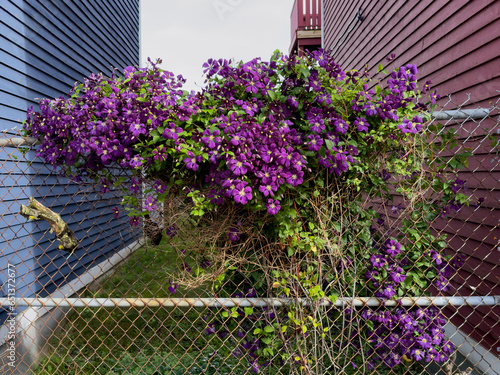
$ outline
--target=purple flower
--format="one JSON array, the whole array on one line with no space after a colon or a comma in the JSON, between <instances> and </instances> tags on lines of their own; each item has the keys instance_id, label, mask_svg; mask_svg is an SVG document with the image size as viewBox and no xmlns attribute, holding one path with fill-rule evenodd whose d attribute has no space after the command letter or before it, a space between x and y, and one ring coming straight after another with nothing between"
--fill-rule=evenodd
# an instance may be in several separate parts
<instances>
[{"instance_id":1,"label":"purple flower","mask_svg":"<svg viewBox=\"0 0 500 375\"><path fill-rule=\"evenodd\" d=\"M453 353L453 348L454 350L453 344L448 340L442 344L442 349L444 353L451 354Z\"/></svg>"},{"instance_id":2,"label":"purple flower","mask_svg":"<svg viewBox=\"0 0 500 375\"><path fill-rule=\"evenodd\" d=\"M146 132L146 130L143 124L139 123L131 123L129 127L129 132L133 134L134 137L138 137L141 134L145 134Z\"/></svg>"},{"instance_id":3,"label":"purple flower","mask_svg":"<svg viewBox=\"0 0 500 375\"><path fill-rule=\"evenodd\" d=\"M306 143L308 146L308 150L311 151L318 152L323 144L323 140L320 136L315 134L310 134L312 135L308 135L309 140L310 141Z\"/></svg>"},{"instance_id":4,"label":"purple flower","mask_svg":"<svg viewBox=\"0 0 500 375\"><path fill-rule=\"evenodd\" d=\"M237 145L241 144L239 143L244 141L245 140L238 135L234 135L230 141L230 144L234 146L239 146Z\"/></svg>"},{"instance_id":5,"label":"purple flower","mask_svg":"<svg viewBox=\"0 0 500 375\"><path fill-rule=\"evenodd\" d=\"M478 207L484 202L485 198L486 197L480 197L475 205L475 207Z\"/></svg>"},{"instance_id":6,"label":"purple flower","mask_svg":"<svg viewBox=\"0 0 500 375\"><path fill-rule=\"evenodd\" d=\"M200 267L203 269L208 269L206 268L210 267L210 261L207 259L203 259L200 264Z\"/></svg>"},{"instance_id":7,"label":"purple flower","mask_svg":"<svg viewBox=\"0 0 500 375\"><path fill-rule=\"evenodd\" d=\"M221 138L219 137L220 133L221 132L217 129L216 128L213 132L209 130L211 129L206 129L203 134L204 134L204 137L202 137L202 142L207 146L212 149L216 147L216 145L220 143L221 142Z\"/></svg>"},{"instance_id":8,"label":"purple flower","mask_svg":"<svg viewBox=\"0 0 500 375\"><path fill-rule=\"evenodd\" d=\"M428 90L429 92L432 82L431 80L427 80L424 85L422 89L422 94L425 94Z\"/></svg>"},{"instance_id":9,"label":"purple flower","mask_svg":"<svg viewBox=\"0 0 500 375\"><path fill-rule=\"evenodd\" d=\"M346 133L348 130L348 124L344 121L340 119L338 119L334 121L335 131L341 134L346 134Z\"/></svg>"},{"instance_id":10,"label":"purple flower","mask_svg":"<svg viewBox=\"0 0 500 375\"><path fill-rule=\"evenodd\" d=\"M379 270L383 268L387 263L386 259L382 256L377 254L373 254L370 258L370 260L372 267L379 269Z\"/></svg>"},{"instance_id":11,"label":"purple flower","mask_svg":"<svg viewBox=\"0 0 500 375\"><path fill-rule=\"evenodd\" d=\"M130 185L129 190L134 194L138 194L141 188L141 184L139 180L133 177L132 177L130 181Z\"/></svg>"},{"instance_id":12,"label":"purple flower","mask_svg":"<svg viewBox=\"0 0 500 375\"><path fill-rule=\"evenodd\" d=\"M229 198L230 197L231 197L235 194L236 186L238 182L238 180L229 179L225 179L221 184L222 187L226 189L225 190L224 195Z\"/></svg>"},{"instance_id":13,"label":"purple flower","mask_svg":"<svg viewBox=\"0 0 500 375\"><path fill-rule=\"evenodd\" d=\"M439 354L435 349L431 347L427 352L427 354L425 360L426 362L439 361Z\"/></svg>"},{"instance_id":14,"label":"purple flower","mask_svg":"<svg viewBox=\"0 0 500 375\"><path fill-rule=\"evenodd\" d=\"M317 133L321 133L321 131L325 130L326 126L325 128L324 120L318 117L312 118L314 119L309 120L310 126L311 124L310 129L311 131Z\"/></svg>"},{"instance_id":15,"label":"purple flower","mask_svg":"<svg viewBox=\"0 0 500 375\"><path fill-rule=\"evenodd\" d=\"M375 106L375 105L371 104L373 103L367 102L363 107L367 116L374 116L377 114L377 110Z\"/></svg>"},{"instance_id":16,"label":"purple flower","mask_svg":"<svg viewBox=\"0 0 500 375\"><path fill-rule=\"evenodd\" d=\"M416 76L418 71L417 66L412 64L408 64L404 67L402 67L401 66L400 71L403 70L407 76ZM416 78L417 77L413 78L416 79Z\"/></svg>"},{"instance_id":17,"label":"purple flower","mask_svg":"<svg viewBox=\"0 0 500 375\"><path fill-rule=\"evenodd\" d=\"M256 374L259 374L261 367L260 363L259 365L257 358L249 363L250 367L250 370Z\"/></svg>"},{"instance_id":18,"label":"purple flower","mask_svg":"<svg viewBox=\"0 0 500 375\"><path fill-rule=\"evenodd\" d=\"M110 191L110 184L108 180L104 178L102 179L101 180L101 193L105 194L106 193Z\"/></svg>"},{"instance_id":19,"label":"purple flower","mask_svg":"<svg viewBox=\"0 0 500 375\"><path fill-rule=\"evenodd\" d=\"M404 133L408 133L415 134L419 131L420 131L422 127L421 123L415 122L416 121L411 121L407 119L403 119L403 122L397 127Z\"/></svg>"},{"instance_id":20,"label":"purple flower","mask_svg":"<svg viewBox=\"0 0 500 375\"><path fill-rule=\"evenodd\" d=\"M291 172L287 178L286 177L286 182L294 187L295 187L301 184L303 181L304 172L300 171L296 171L298 172Z\"/></svg>"},{"instance_id":21,"label":"purple flower","mask_svg":"<svg viewBox=\"0 0 500 375\"><path fill-rule=\"evenodd\" d=\"M119 218L120 214L120 209L118 207L114 207L112 210L114 218Z\"/></svg>"},{"instance_id":22,"label":"purple flower","mask_svg":"<svg viewBox=\"0 0 500 375\"><path fill-rule=\"evenodd\" d=\"M394 257L400 253L401 251L401 244L397 241L390 239L386 244L385 251L389 256Z\"/></svg>"},{"instance_id":23,"label":"purple flower","mask_svg":"<svg viewBox=\"0 0 500 375\"><path fill-rule=\"evenodd\" d=\"M141 157L136 155L131 159L129 163L130 167L134 168L138 168L141 167L142 163L145 160Z\"/></svg>"},{"instance_id":24,"label":"purple flower","mask_svg":"<svg viewBox=\"0 0 500 375\"><path fill-rule=\"evenodd\" d=\"M391 176L390 172L385 169L383 169L380 173L379 171L379 175L385 183L386 182L391 178Z\"/></svg>"},{"instance_id":25,"label":"purple flower","mask_svg":"<svg viewBox=\"0 0 500 375\"><path fill-rule=\"evenodd\" d=\"M270 215L276 215L277 213L280 209L280 203L278 200L268 199L268 202L266 203L267 211Z\"/></svg>"},{"instance_id":26,"label":"purple flower","mask_svg":"<svg viewBox=\"0 0 500 375\"><path fill-rule=\"evenodd\" d=\"M394 59L395 61L396 55L393 53L391 53L391 55L386 57L386 61L389 62L393 61Z\"/></svg>"},{"instance_id":27,"label":"purple flower","mask_svg":"<svg viewBox=\"0 0 500 375\"><path fill-rule=\"evenodd\" d=\"M389 277L394 283L399 284L405 280L406 279L406 275L403 274L403 269L399 267L397 267L393 270L395 271L390 272Z\"/></svg>"},{"instance_id":28,"label":"purple flower","mask_svg":"<svg viewBox=\"0 0 500 375\"><path fill-rule=\"evenodd\" d=\"M235 228L230 228L229 231L229 237L230 241L235 242L239 240L240 238L240 232Z\"/></svg>"},{"instance_id":29,"label":"purple flower","mask_svg":"<svg viewBox=\"0 0 500 375\"><path fill-rule=\"evenodd\" d=\"M169 292L173 294L175 293L179 285L172 283L169 279L169 282L170 286L168 288Z\"/></svg>"},{"instance_id":30,"label":"purple flower","mask_svg":"<svg viewBox=\"0 0 500 375\"><path fill-rule=\"evenodd\" d=\"M379 290L376 294L376 296L388 299L392 298L396 293L392 285L386 285L386 286L380 289Z\"/></svg>"},{"instance_id":31,"label":"purple flower","mask_svg":"<svg viewBox=\"0 0 500 375\"><path fill-rule=\"evenodd\" d=\"M400 210L404 209L403 208L401 204L396 205L398 206L394 206L394 204L391 208L391 211L395 214L397 214Z\"/></svg>"},{"instance_id":32,"label":"purple flower","mask_svg":"<svg viewBox=\"0 0 500 375\"><path fill-rule=\"evenodd\" d=\"M418 348L415 348L411 349L410 353L416 361L418 361L424 358L425 354L426 353L422 350Z\"/></svg>"},{"instance_id":33,"label":"purple flower","mask_svg":"<svg viewBox=\"0 0 500 375\"><path fill-rule=\"evenodd\" d=\"M427 334L423 334L417 338L417 342L422 349L430 349L432 346L432 341L431 337Z\"/></svg>"},{"instance_id":34,"label":"purple flower","mask_svg":"<svg viewBox=\"0 0 500 375\"><path fill-rule=\"evenodd\" d=\"M430 331L432 339L432 344L436 345L440 345L444 338L444 336L441 328L433 327L432 327Z\"/></svg>"},{"instance_id":35,"label":"purple flower","mask_svg":"<svg viewBox=\"0 0 500 375\"><path fill-rule=\"evenodd\" d=\"M188 150L187 155L189 156L184 159L184 163L186 163L186 168L189 169L193 169L191 170L196 171L200 168L199 167L198 163L202 161L202 157L200 156L195 156L193 152L189 151Z\"/></svg>"},{"instance_id":36,"label":"purple flower","mask_svg":"<svg viewBox=\"0 0 500 375\"><path fill-rule=\"evenodd\" d=\"M265 197L269 196L273 197L275 192L277 191L277 187L275 183L271 180L269 180L265 185L261 185L259 186L259 190Z\"/></svg>"},{"instance_id":37,"label":"purple flower","mask_svg":"<svg viewBox=\"0 0 500 375\"><path fill-rule=\"evenodd\" d=\"M162 184L161 181L156 181L153 187L158 194L162 194L166 191L167 187L167 186Z\"/></svg>"},{"instance_id":38,"label":"purple flower","mask_svg":"<svg viewBox=\"0 0 500 375\"><path fill-rule=\"evenodd\" d=\"M174 224L170 226L169 226L165 229L165 233L167 237L168 236L172 238L176 236L178 229L178 227ZM184 251L185 253L185 250Z\"/></svg>"},{"instance_id":39,"label":"purple flower","mask_svg":"<svg viewBox=\"0 0 500 375\"><path fill-rule=\"evenodd\" d=\"M206 326L208 327L205 329L206 334L209 335L213 334L217 331L215 329L215 325L214 323L210 323Z\"/></svg>"},{"instance_id":40,"label":"purple flower","mask_svg":"<svg viewBox=\"0 0 500 375\"><path fill-rule=\"evenodd\" d=\"M436 251L432 249L430 251L431 258L438 266L442 264L443 262L443 258L441 254L440 254Z\"/></svg>"},{"instance_id":41,"label":"purple flower","mask_svg":"<svg viewBox=\"0 0 500 375\"><path fill-rule=\"evenodd\" d=\"M430 93L430 99L432 104L436 104L438 99L440 99L440 95L436 92L438 91L436 89L435 91Z\"/></svg>"},{"instance_id":42,"label":"purple flower","mask_svg":"<svg viewBox=\"0 0 500 375\"><path fill-rule=\"evenodd\" d=\"M135 226L136 227L140 225L140 218L137 216L132 216L131 218L130 216L129 222L131 226Z\"/></svg>"},{"instance_id":43,"label":"purple flower","mask_svg":"<svg viewBox=\"0 0 500 375\"><path fill-rule=\"evenodd\" d=\"M252 189L249 185L248 187L246 182L241 182L236 185L234 192L233 191L234 200L236 203L245 204L252 199Z\"/></svg>"},{"instance_id":44,"label":"purple flower","mask_svg":"<svg viewBox=\"0 0 500 375\"><path fill-rule=\"evenodd\" d=\"M354 124L360 132L367 132L368 130L369 124L367 120L363 118L358 117L354 122Z\"/></svg>"},{"instance_id":45,"label":"purple flower","mask_svg":"<svg viewBox=\"0 0 500 375\"><path fill-rule=\"evenodd\" d=\"M179 133L180 135L183 131L183 129L179 127L175 127L177 126L172 122L173 123L170 123L169 127L164 130L162 134L163 137L167 139L173 139L174 141L178 139Z\"/></svg>"},{"instance_id":46,"label":"purple flower","mask_svg":"<svg viewBox=\"0 0 500 375\"><path fill-rule=\"evenodd\" d=\"M250 167L251 167L250 163L247 162L244 154L240 154L236 159L233 159L229 160L228 165L229 169L237 176L245 175Z\"/></svg>"},{"instance_id":47,"label":"purple flower","mask_svg":"<svg viewBox=\"0 0 500 375\"><path fill-rule=\"evenodd\" d=\"M450 183L450 187L453 192L453 193L457 193L460 189L464 188L465 190L465 182L464 180L460 180L457 176L456 180L455 180Z\"/></svg>"},{"instance_id":48,"label":"purple flower","mask_svg":"<svg viewBox=\"0 0 500 375\"><path fill-rule=\"evenodd\" d=\"M148 196L145 200L143 205L143 209L148 211L150 212L158 208L157 207L155 203L156 203L156 199L152 196Z\"/></svg>"},{"instance_id":49,"label":"purple flower","mask_svg":"<svg viewBox=\"0 0 500 375\"><path fill-rule=\"evenodd\" d=\"M444 353L439 353L438 360L437 358L436 362L446 362L448 359L448 355L447 355Z\"/></svg>"},{"instance_id":50,"label":"purple flower","mask_svg":"<svg viewBox=\"0 0 500 375\"><path fill-rule=\"evenodd\" d=\"M299 104L297 98L293 96L289 96L286 101L287 104L291 107L295 109L297 109Z\"/></svg>"}]
</instances>

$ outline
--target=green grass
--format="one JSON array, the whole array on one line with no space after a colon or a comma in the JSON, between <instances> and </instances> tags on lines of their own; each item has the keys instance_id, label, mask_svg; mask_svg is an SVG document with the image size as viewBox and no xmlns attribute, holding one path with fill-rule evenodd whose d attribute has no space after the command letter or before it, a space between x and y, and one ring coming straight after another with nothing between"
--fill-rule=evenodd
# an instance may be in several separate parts
<instances>
[{"instance_id":1,"label":"green grass","mask_svg":"<svg viewBox=\"0 0 500 375\"><path fill-rule=\"evenodd\" d=\"M206 336L207 321L203 319L211 311L206 308L190 308L132 307L130 308L74 308L68 313L66 323L56 331L50 342L51 349L49 355L40 362L35 371L36 375L66 374L70 375L87 374L145 375L184 374L246 374L248 369L244 359L233 357L234 343L222 340L215 335ZM115 269L114 273L104 280L97 291L86 290L81 297L169 297L169 274L173 273L181 266L177 255L164 244L155 248L145 246L138 250ZM210 296L212 291L201 288L192 290L179 288L174 296ZM410 371L396 372L380 368L379 374L413 373L418 375L426 371ZM276 368L267 368L264 373L282 373ZM345 372L356 373L349 365ZM233 342L239 339L233 338Z\"/></svg>"},{"instance_id":2,"label":"green grass","mask_svg":"<svg viewBox=\"0 0 500 375\"><path fill-rule=\"evenodd\" d=\"M180 360L170 353L159 352L149 355L140 353L134 357L126 352L120 359L107 358L103 360L99 359L88 361L81 358L62 357L53 355L46 358L36 374L43 375L65 374L70 375L83 374L146 375L217 374L234 374L243 372L233 372L238 366L235 360L219 358L214 358L207 355L200 357L193 357L186 355Z\"/></svg>"},{"instance_id":3,"label":"green grass","mask_svg":"<svg viewBox=\"0 0 500 375\"><path fill-rule=\"evenodd\" d=\"M192 308L132 307L130 308L74 308L68 313L66 322L50 340L52 351L37 367L35 374L40 375L63 373L72 375L81 374L155 374L235 374L244 373L245 368L239 366L236 358L219 338L205 335L206 323L203 318L209 311L205 308ZM145 246L135 252L125 261L103 282L97 291L86 290L81 297L168 297L173 295L168 291L169 283L169 275L181 267L179 257L164 244L154 248ZM187 290L180 287L173 296L191 297L211 294L203 289Z\"/></svg>"}]
</instances>

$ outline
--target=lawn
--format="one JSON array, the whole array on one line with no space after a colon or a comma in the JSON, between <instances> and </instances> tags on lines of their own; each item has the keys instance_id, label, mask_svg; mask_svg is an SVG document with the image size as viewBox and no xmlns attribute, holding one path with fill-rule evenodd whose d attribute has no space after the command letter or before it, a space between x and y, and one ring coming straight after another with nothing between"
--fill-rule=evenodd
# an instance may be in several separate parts
<instances>
[{"instance_id":1,"label":"lawn","mask_svg":"<svg viewBox=\"0 0 500 375\"><path fill-rule=\"evenodd\" d=\"M206 316L211 312L206 308L173 308L147 307L141 308L75 308L70 311L64 324L51 339L49 354L36 369L35 375L50 375L61 373L72 375L81 374L217 374L244 373L246 369L243 364L239 366L237 358L231 354L231 337L220 338L215 335L207 336L205 331L207 327ZM173 295L169 290L170 282L168 274L180 267L180 262L176 254L163 244L157 247L143 246L121 264L114 272L101 283L97 291L86 290L81 297L189 297L210 295L210 292L202 289L188 290L179 287Z\"/></svg>"}]
</instances>

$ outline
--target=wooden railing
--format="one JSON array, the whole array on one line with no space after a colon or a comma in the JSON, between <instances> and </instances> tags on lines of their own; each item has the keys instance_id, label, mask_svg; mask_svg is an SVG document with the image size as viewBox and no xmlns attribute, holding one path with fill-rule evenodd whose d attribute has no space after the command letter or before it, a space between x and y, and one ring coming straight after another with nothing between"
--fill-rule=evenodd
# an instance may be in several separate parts
<instances>
[{"instance_id":1,"label":"wooden railing","mask_svg":"<svg viewBox=\"0 0 500 375\"><path fill-rule=\"evenodd\" d=\"M293 41L295 37L297 30L308 30L321 29L321 0L295 0L291 16L291 37Z\"/></svg>"}]
</instances>

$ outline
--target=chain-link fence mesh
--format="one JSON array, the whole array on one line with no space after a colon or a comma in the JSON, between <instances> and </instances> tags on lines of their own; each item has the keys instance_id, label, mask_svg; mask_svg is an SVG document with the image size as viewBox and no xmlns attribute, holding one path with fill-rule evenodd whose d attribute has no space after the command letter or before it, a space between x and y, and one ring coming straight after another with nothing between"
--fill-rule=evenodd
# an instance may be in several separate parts
<instances>
[{"instance_id":1,"label":"chain-link fence mesh","mask_svg":"<svg viewBox=\"0 0 500 375\"><path fill-rule=\"evenodd\" d=\"M366 224L355 214L340 226L324 211L318 210L318 218L324 217L324 230L329 236L335 262L323 268L324 290L336 291L333 298L311 292L300 300L290 291L303 289L314 260L296 271L296 282L284 280L284 274L304 265L304 259L275 259L272 244L265 245L265 235L257 240L260 251L252 257L239 258L232 242L218 243L218 233L225 232L239 239L254 238L252 217L242 217L228 206L201 224L199 233L190 232L181 224L189 219L189 206L176 196L139 223L133 223L119 207L122 196L117 189L88 181L73 182L57 175L34 156L34 145L14 132L4 133L0 139L0 188L1 206L0 230L2 299L2 373L69 374L234 374L253 373L276 374L406 373L411 374L499 374L500 294L499 274L500 166L497 142L500 134L498 102L478 109L471 101L458 105L449 99L435 115L432 124L441 123L444 127L429 128L438 133L451 129L459 134L459 143L451 150L445 150L438 156L451 161L453 153L469 150L468 165L457 174L452 190L468 197L467 203L450 204L432 224L435 236L446 235L448 260L426 248L419 257L399 261L416 264L430 260L428 274L414 275L406 283L431 293L429 298L413 298L421 294L395 296L382 282L374 295L354 295L353 272L367 272L367 281L380 271L387 258L374 259L358 253L341 253L348 246L336 242L344 231L351 231L354 244L368 231L388 231L392 223L406 219L413 220L417 230L420 218L412 218L412 203L396 193L391 201L364 201L380 212L380 222ZM78 240L77 251L67 252L46 219L19 215L21 205L29 206L31 197L60 216ZM377 246L397 253L399 245L383 234ZM400 263L393 263L388 277L399 283L405 280L399 269ZM220 244L220 251L206 251L207 244ZM268 272L264 274L255 271L265 262ZM432 199L423 193L414 199ZM247 248L256 248L255 243L246 243Z\"/></svg>"}]
</instances>

